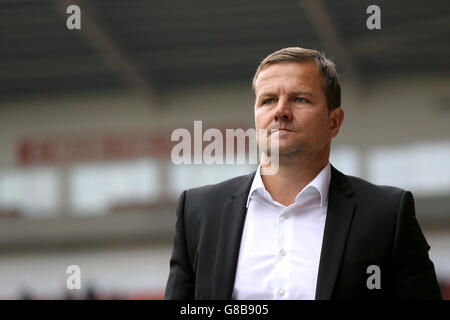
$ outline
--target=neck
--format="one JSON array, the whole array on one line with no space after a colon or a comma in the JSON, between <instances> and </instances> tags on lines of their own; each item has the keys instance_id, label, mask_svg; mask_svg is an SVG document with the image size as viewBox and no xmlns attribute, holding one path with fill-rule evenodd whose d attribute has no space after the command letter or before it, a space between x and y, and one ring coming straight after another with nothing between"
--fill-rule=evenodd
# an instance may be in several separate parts
<instances>
[{"instance_id":1,"label":"neck","mask_svg":"<svg viewBox=\"0 0 450 320\"><path fill-rule=\"evenodd\" d=\"M286 206L287 206L295 202L295 198L300 191L317 176L324 167L328 164L329 153L319 159L297 159L297 161L286 161L286 159L280 159L278 171L274 174L264 174L264 170L269 166L261 164L261 176L266 189L271 195L274 200Z\"/></svg>"}]
</instances>

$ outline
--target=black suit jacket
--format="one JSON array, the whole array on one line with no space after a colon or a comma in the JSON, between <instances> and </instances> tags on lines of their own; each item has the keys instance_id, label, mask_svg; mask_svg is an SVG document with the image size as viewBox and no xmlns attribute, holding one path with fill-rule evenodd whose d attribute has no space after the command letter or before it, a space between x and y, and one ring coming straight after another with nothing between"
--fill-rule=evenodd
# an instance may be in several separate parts
<instances>
[{"instance_id":1,"label":"black suit jacket","mask_svg":"<svg viewBox=\"0 0 450 320\"><path fill-rule=\"evenodd\" d=\"M442 299L433 266L428 254L429 247L415 217L414 201L411 193L397 188L373 185L361 179L344 175L332 166L328 206L316 288L316 299ZM165 299L231 299L235 277L241 238L246 214L246 202L255 171L251 174L231 179L221 183L183 191L178 203L176 228L173 251L170 263L170 272L165 293ZM380 269L381 289L368 289L367 280L373 273L366 273L369 265L377 265Z\"/></svg>"}]
</instances>

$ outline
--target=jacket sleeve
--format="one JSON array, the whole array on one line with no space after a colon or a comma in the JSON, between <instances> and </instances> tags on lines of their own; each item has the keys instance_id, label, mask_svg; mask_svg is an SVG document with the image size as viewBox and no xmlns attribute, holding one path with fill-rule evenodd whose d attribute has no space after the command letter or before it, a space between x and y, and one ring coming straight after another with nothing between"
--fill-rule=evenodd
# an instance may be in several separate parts
<instances>
[{"instance_id":1,"label":"jacket sleeve","mask_svg":"<svg viewBox=\"0 0 450 320\"><path fill-rule=\"evenodd\" d=\"M185 214L184 210L185 208L186 190L180 196L176 213L177 219L175 229L174 245L170 262L170 270L165 292L165 295L164 299L171 300L194 299L195 293L195 275L191 265L188 253L186 240L185 225L184 218Z\"/></svg>"},{"instance_id":2,"label":"jacket sleeve","mask_svg":"<svg viewBox=\"0 0 450 320\"><path fill-rule=\"evenodd\" d=\"M398 211L395 235L393 247L392 268L392 299L442 299L433 264L428 255L430 247L425 238L416 219L415 214L414 200L411 192L407 191L402 194Z\"/></svg>"}]
</instances>

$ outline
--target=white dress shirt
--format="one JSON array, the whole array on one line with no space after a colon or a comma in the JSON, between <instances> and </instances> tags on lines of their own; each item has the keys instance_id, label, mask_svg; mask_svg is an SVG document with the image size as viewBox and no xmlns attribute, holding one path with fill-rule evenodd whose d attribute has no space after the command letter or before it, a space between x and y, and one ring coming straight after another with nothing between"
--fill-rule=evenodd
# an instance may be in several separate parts
<instances>
[{"instance_id":1,"label":"white dress shirt","mask_svg":"<svg viewBox=\"0 0 450 320\"><path fill-rule=\"evenodd\" d=\"M331 170L329 162L315 178L298 193L293 204L286 207L273 199L265 187L261 178L259 166L252 183L247 201L247 212L241 242L232 299L240 300L245 299L278 299L311 300L315 299L316 287L322 242L328 203L328 193L331 176Z\"/></svg>"}]
</instances>

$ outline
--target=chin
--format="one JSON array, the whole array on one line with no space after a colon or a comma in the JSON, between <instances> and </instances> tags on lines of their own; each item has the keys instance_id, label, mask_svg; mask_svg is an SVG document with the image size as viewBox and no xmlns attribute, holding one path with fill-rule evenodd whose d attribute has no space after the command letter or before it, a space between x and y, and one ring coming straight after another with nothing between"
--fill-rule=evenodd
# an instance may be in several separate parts
<instances>
[{"instance_id":1,"label":"chin","mask_svg":"<svg viewBox=\"0 0 450 320\"><path fill-rule=\"evenodd\" d=\"M295 145L296 146L289 145L291 146L279 146L278 153L280 155L289 155L297 153L299 151L299 147Z\"/></svg>"}]
</instances>

